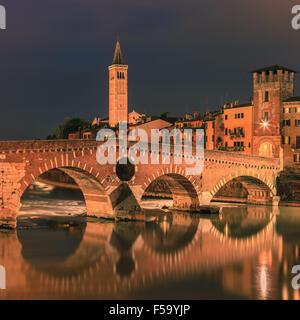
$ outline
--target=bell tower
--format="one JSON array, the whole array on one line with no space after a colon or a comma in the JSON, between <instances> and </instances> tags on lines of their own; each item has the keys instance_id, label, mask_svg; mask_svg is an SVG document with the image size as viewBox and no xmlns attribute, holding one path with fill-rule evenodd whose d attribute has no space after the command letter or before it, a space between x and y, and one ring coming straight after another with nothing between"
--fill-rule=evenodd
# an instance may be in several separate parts
<instances>
[{"instance_id":1,"label":"bell tower","mask_svg":"<svg viewBox=\"0 0 300 320\"><path fill-rule=\"evenodd\" d=\"M282 101L293 96L294 92L294 77L296 71L288 69L281 66L275 65L273 66L252 71L253 77L253 154L265 157L279 157L281 142L281 135Z\"/></svg>"},{"instance_id":2,"label":"bell tower","mask_svg":"<svg viewBox=\"0 0 300 320\"><path fill-rule=\"evenodd\" d=\"M114 127L121 121L128 121L128 87L127 76L128 66L124 64L121 50L119 41L117 41L113 60L112 65L108 67L109 73L109 123L110 127Z\"/></svg>"}]
</instances>

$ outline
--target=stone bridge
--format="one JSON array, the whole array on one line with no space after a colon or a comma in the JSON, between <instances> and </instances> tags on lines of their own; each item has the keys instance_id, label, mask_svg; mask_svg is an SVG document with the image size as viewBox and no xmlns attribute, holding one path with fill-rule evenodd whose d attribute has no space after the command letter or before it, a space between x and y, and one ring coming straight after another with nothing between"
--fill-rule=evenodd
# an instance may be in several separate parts
<instances>
[{"instance_id":1,"label":"stone bridge","mask_svg":"<svg viewBox=\"0 0 300 320\"><path fill-rule=\"evenodd\" d=\"M194 211L201 205L208 205L218 191L230 181L237 180L247 189L249 202L278 205L279 199L276 195L276 178L280 170L280 163L279 159L245 155L218 151L205 151L204 170L201 175L186 175L186 169L194 166L186 164L184 158L181 165L175 164L172 149L170 156L171 164L150 164L150 150L149 155L149 164L127 165L100 165L96 159L97 148L102 142L78 140L50 140L44 141L38 140L36 141L22 141L0 142L0 224L4 226L15 226L16 219L21 202L21 197L28 186L44 173L54 169L58 169L72 178L77 184L81 190L85 199L87 214L96 217L114 218L118 215L126 214L134 217L139 207L142 196L155 180L161 179L166 182L172 194L174 209L185 211ZM119 151L118 146L116 152L118 158Z\"/></svg>"}]
</instances>

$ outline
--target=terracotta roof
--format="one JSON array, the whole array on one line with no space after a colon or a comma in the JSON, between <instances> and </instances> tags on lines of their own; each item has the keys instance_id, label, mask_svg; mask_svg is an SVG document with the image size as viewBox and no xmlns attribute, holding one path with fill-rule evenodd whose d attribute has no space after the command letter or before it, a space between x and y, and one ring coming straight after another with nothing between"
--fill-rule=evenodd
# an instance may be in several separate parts
<instances>
[{"instance_id":1,"label":"terracotta roof","mask_svg":"<svg viewBox=\"0 0 300 320\"><path fill-rule=\"evenodd\" d=\"M263 68L251 71L249 72L252 73L256 73L268 71L274 71L281 70L297 73L297 71L290 69L287 68L282 66L277 65L273 65L273 66Z\"/></svg>"}]
</instances>

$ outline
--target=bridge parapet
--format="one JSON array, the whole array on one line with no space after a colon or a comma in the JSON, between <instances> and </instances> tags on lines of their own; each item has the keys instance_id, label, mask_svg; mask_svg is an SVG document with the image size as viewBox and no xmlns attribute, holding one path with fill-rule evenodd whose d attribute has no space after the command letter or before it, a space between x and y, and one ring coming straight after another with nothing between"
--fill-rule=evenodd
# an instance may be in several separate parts
<instances>
[{"instance_id":1,"label":"bridge parapet","mask_svg":"<svg viewBox=\"0 0 300 320\"><path fill-rule=\"evenodd\" d=\"M247 166L250 168L273 170L280 170L280 158L269 158L252 155L242 154L233 152L206 150L205 153L205 160L218 163L230 165L238 165Z\"/></svg>"}]
</instances>

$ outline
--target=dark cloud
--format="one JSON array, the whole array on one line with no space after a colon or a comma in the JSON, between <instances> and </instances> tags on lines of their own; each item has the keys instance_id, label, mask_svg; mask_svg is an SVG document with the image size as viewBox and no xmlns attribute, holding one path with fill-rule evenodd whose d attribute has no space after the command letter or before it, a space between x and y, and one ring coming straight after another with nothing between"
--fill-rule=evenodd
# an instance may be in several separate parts
<instances>
[{"instance_id":1,"label":"dark cloud","mask_svg":"<svg viewBox=\"0 0 300 320\"><path fill-rule=\"evenodd\" d=\"M174 116L198 109L203 112L208 106L213 109L218 108L222 97L227 94L230 99L248 100L251 95L251 80L248 71L254 68L277 63L299 70L300 31L291 30L291 8L298 1L286 0L254 0L250 1L230 0L155 0L0 0L1 4L6 6L8 29L0 32L1 49L0 54L0 96L1 102L0 139L20 139L43 138L54 131L58 123L68 116L73 117L78 116L91 119L95 116L105 116L108 110L107 66L111 63L116 37L120 40L125 59L129 66L129 106L139 111L156 115L169 110Z\"/></svg>"}]
</instances>

